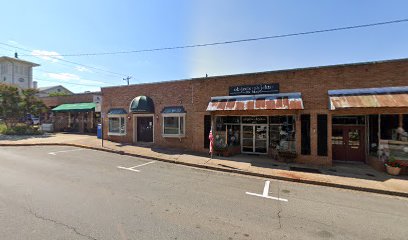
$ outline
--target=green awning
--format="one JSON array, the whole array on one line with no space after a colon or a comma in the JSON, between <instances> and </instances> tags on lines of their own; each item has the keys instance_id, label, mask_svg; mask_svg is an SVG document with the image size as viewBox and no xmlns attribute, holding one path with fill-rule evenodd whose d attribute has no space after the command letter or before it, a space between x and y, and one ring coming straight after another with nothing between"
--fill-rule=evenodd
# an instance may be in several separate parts
<instances>
[{"instance_id":1,"label":"green awning","mask_svg":"<svg viewBox=\"0 0 408 240\"><path fill-rule=\"evenodd\" d=\"M139 96L135 98L134 98L131 103L130 106L130 112L135 113L154 113L154 105L153 101L150 97L144 96Z\"/></svg>"},{"instance_id":2,"label":"green awning","mask_svg":"<svg viewBox=\"0 0 408 240\"><path fill-rule=\"evenodd\" d=\"M92 102L88 103L82 103L64 104L60 105L52 109L52 111L59 112L85 112L94 111L96 106L96 103Z\"/></svg>"}]
</instances>

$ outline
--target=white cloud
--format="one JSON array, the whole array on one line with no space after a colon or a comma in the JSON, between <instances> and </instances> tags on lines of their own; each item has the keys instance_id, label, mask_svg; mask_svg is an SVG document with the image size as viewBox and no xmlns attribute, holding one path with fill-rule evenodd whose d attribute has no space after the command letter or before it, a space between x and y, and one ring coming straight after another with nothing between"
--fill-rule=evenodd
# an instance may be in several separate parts
<instances>
[{"instance_id":1,"label":"white cloud","mask_svg":"<svg viewBox=\"0 0 408 240\"><path fill-rule=\"evenodd\" d=\"M69 73L49 73L46 75L50 78L68 82L84 84L88 84L101 85L106 84L106 83L98 81L92 80L83 79L79 76L75 74Z\"/></svg>"},{"instance_id":2,"label":"white cloud","mask_svg":"<svg viewBox=\"0 0 408 240\"><path fill-rule=\"evenodd\" d=\"M12 40L8 40L8 43L15 45L21 45L16 41Z\"/></svg>"},{"instance_id":3,"label":"white cloud","mask_svg":"<svg viewBox=\"0 0 408 240\"><path fill-rule=\"evenodd\" d=\"M93 72L91 70L85 67L81 66L76 66L75 69L80 72Z\"/></svg>"},{"instance_id":4,"label":"white cloud","mask_svg":"<svg viewBox=\"0 0 408 240\"><path fill-rule=\"evenodd\" d=\"M63 57L58 53L54 51L38 50L33 50L30 55L37 56L42 59L53 62L58 62L58 59L63 59Z\"/></svg>"},{"instance_id":5,"label":"white cloud","mask_svg":"<svg viewBox=\"0 0 408 240\"><path fill-rule=\"evenodd\" d=\"M50 78L54 78L55 79L67 81L68 80L79 80L81 79L80 76L74 74L68 73L48 73L48 75Z\"/></svg>"}]
</instances>

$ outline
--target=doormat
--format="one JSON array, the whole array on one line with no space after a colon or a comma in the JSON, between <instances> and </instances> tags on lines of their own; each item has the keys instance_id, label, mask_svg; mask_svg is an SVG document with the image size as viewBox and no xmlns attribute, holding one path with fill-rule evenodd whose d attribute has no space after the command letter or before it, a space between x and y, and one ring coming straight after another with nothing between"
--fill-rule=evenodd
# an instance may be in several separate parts
<instances>
[{"instance_id":1,"label":"doormat","mask_svg":"<svg viewBox=\"0 0 408 240\"><path fill-rule=\"evenodd\" d=\"M293 171L305 172L312 173L316 173L321 174L320 170L311 168L295 167L290 167L289 169Z\"/></svg>"}]
</instances>

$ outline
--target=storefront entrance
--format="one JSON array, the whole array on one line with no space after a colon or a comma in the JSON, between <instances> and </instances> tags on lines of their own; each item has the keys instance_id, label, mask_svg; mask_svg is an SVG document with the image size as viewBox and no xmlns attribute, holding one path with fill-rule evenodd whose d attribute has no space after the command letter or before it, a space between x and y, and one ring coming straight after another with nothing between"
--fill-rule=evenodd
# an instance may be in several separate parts
<instances>
[{"instance_id":1,"label":"storefront entrance","mask_svg":"<svg viewBox=\"0 0 408 240\"><path fill-rule=\"evenodd\" d=\"M242 145L241 151L244 153L248 153L265 154L267 153L268 139L268 126L266 125L242 125L242 131L241 129L242 135L242 142L241 147Z\"/></svg>"},{"instance_id":2,"label":"storefront entrance","mask_svg":"<svg viewBox=\"0 0 408 240\"><path fill-rule=\"evenodd\" d=\"M137 124L136 128L137 134L137 139L136 137L137 142L153 142L153 117L148 116L144 117L138 116L136 119L136 124Z\"/></svg>"},{"instance_id":3,"label":"storefront entrance","mask_svg":"<svg viewBox=\"0 0 408 240\"><path fill-rule=\"evenodd\" d=\"M354 126L338 125L334 125L332 131L332 142L333 160L348 161L356 161L365 162L365 126Z\"/></svg>"}]
</instances>

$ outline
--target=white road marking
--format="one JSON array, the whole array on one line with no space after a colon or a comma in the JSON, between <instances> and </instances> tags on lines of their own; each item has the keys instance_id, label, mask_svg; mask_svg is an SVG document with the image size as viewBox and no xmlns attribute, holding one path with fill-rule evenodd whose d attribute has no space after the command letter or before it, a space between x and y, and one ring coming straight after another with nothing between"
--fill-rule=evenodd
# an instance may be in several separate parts
<instances>
[{"instance_id":1,"label":"white road marking","mask_svg":"<svg viewBox=\"0 0 408 240\"><path fill-rule=\"evenodd\" d=\"M75 151L79 151L84 150L86 149L70 149L72 150L67 150L52 152L47 153L51 155L56 155L57 153L61 153Z\"/></svg>"},{"instance_id":2,"label":"white road marking","mask_svg":"<svg viewBox=\"0 0 408 240\"><path fill-rule=\"evenodd\" d=\"M140 172L140 170L129 168L124 167L120 166L119 166L116 168L123 169L137 172Z\"/></svg>"},{"instance_id":3,"label":"white road marking","mask_svg":"<svg viewBox=\"0 0 408 240\"><path fill-rule=\"evenodd\" d=\"M138 172L139 172L141 171L133 168L135 168L147 165L155 162L156 161L152 161L150 162L149 162L142 164L136 166L130 167L117 166L117 168L122 169L133 171Z\"/></svg>"},{"instance_id":4,"label":"white road marking","mask_svg":"<svg viewBox=\"0 0 408 240\"><path fill-rule=\"evenodd\" d=\"M263 194L252 193L250 192L246 192L246 194L254 196L262 197L264 198L276 200L281 201L288 202L288 200L286 199L280 198L269 196L269 191L270 181L266 181L265 184L263 192Z\"/></svg>"}]
</instances>

